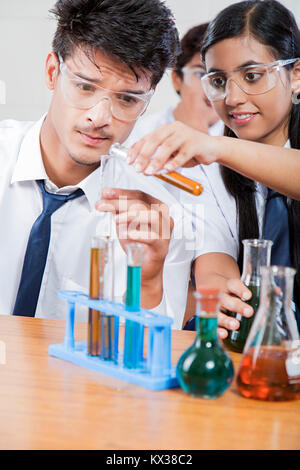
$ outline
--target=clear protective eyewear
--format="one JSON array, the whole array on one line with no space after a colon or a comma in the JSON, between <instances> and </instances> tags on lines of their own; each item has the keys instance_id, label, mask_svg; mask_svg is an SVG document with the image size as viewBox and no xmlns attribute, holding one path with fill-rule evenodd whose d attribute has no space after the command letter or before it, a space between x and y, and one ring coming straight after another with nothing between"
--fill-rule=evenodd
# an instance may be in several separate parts
<instances>
[{"instance_id":1,"label":"clear protective eyewear","mask_svg":"<svg viewBox=\"0 0 300 470\"><path fill-rule=\"evenodd\" d=\"M266 64L259 64L244 66L238 68L230 72L230 78L228 78L229 73L224 71L211 72L203 76L201 80L205 93L210 101L216 101L224 99L227 95L228 91L228 85L231 79L243 92L249 95L257 95L266 93L276 86L279 69L295 62L299 60L299 58L292 58L294 59L279 60Z\"/></svg>"},{"instance_id":2,"label":"clear protective eyewear","mask_svg":"<svg viewBox=\"0 0 300 470\"><path fill-rule=\"evenodd\" d=\"M181 69L184 75L184 81L187 85L192 86L198 86L201 84L201 80L202 78L206 73L203 67L202 67L196 66L198 67L184 67Z\"/></svg>"},{"instance_id":3,"label":"clear protective eyewear","mask_svg":"<svg viewBox=\"0 0 300 470\"><path fill-rule=\"evenodd\" d=\"M135 93L121 92L106 89L88 80L81 78L72 72L63 61L59 57L61 76L62 74L61 85L62 91L65 99L71 106L80 109L89 109L97 105L101 101L105 99L109 102L112 115L117 119L124 121L135 121L146 109L154 92L153 88L145 93Z\"/></svg>"}]
</instances>

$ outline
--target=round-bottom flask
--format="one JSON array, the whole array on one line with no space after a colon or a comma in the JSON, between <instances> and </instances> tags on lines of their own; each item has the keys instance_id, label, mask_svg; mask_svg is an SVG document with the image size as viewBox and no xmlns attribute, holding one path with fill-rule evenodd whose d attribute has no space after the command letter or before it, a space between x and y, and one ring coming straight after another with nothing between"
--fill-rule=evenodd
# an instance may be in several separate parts
<instances>
[{"instance_id":1,"label":"round-bottom flask","mask_svg":"<svg viewBox=\"0 0 300 470\"><path fill-rule=\"evenodd\" d=\"M192 396L203 398L215 398L223 394L230 385L232 381L234 373L234 369L231 359L219 342L217 335L217 317L219 302L219 290L211 288L201 288L195 293L197 309L196 314L196 337L192 346L182 354L177 365L177 375L180 385L186 392Z\"/></svg>"}]
</instances>

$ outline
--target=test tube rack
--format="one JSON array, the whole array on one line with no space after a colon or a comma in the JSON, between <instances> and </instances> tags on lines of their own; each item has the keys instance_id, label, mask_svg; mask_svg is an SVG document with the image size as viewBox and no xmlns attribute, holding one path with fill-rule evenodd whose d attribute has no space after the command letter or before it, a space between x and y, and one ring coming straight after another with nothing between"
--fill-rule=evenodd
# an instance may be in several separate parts
<instances>
[{"instance_id":1,"label":"test tube rack","mask_svg":"<svg viewBox=\"0 0 300 470\"><path fill-rule=\"evenodd\" d=\"M160 390L179 386L178 380L176 376L176 367L171 365L171 325L173 320L166 316L160 315L145 309L141 309L137 312L128 312L125 305L104 299L91 299L88 295L75 291L60 291L58 295L68 303L64 343L50 345L48 351L50 355L94 371L153 390ZM128 369L123 366L123 355L122 350L117 349L117 360L109 360L96 356L89 356L87 350L87 341L75 341L74 335L75 309L77 303L99 311L104 315L110 315L139 323L147 334L147 348L146 357L144 357L143 344L138 352L140 358L138 367L134 369Z\"/></svg>"}]
</instances>

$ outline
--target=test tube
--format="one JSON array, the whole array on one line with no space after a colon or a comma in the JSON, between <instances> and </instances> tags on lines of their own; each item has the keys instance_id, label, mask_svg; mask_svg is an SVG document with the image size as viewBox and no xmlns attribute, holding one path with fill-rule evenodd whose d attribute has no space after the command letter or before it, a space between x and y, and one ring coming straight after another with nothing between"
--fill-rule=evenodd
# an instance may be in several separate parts
<instances>
[{"instance_id":1,"label":"test tube","mask_svg":"<svg viewBox=\"0 0 300 470\"><path fill-rule=\"evenodd\" d=\"M93 237L91 242L90 261L90 281L89 294L90 298L95 299L99 298L100 285L99 280L99 255L100 249L99 247L100 241L98 237ZM100 311L90 308L89 307L88 322L88 354L94 356L99 356L100 352Z\"/></svg>"},{"instance_id":2,"label":"test tube","mask_svg":"<svg viewBox=\"0 0 300 470\"><path fill-rule=\"evenodd\" d=\"M93 237L91 249L90 274L90 298L95 299L103 299L114 300L114 280L113 271L114 267L113 258L113 240L110 240L106 237ZM88 335L88 354L94 356L98 356L103 359L112 360L116 360L118 348L118 322L113 315L107 315L95 309L89 308Z\"/></svg>"},{"instance_id":3,"label":"test tube","mask_svg":"<svg viewBox=\"0 0 300 470\"><path fill-rule=\"evenodd\" d=\"M127 278L126 299L125 303L127 311L136 312L138 313L140 309L141 287L141 277L142 257L143 245L138 243L129 243L126 245L127 259ZM140 324L131 320L126 320L125 323L124 362L123 366L130 369L139 368L143 353L143 336L144 330L143 325Z\"/></svg>"},{"instance_id":4,"label":"test tube","mask_svg":"<svg viewBox=\"0 0 300 470\"><path fill-rule=\"evenodd\" d=\"M195 196L199 196L203 191L203 189L200 183L185 176L177 172L168 172L170 173L164 172L166 173L155 174L154 176L170 184ZM127 157L128 149L117 142L110 147L109 154L113 156L118 156L124 159L128 158Z\"/></svg>"},{"instance_id":5,"label":"test tube","mask_svg":"<svg viewBox=\"0 0 300 470\"><path fill-rule=\"evenodd\" d=\"M100 358L106 360L112 360L117 363L118 357L118 343L119 319L117 316L106 314L100 316ZM114 282L114 240L106 238L106 247L105 258L102 263L100 262L100 285L99 298L115 301Z\"/></svg>"}]
</instances>

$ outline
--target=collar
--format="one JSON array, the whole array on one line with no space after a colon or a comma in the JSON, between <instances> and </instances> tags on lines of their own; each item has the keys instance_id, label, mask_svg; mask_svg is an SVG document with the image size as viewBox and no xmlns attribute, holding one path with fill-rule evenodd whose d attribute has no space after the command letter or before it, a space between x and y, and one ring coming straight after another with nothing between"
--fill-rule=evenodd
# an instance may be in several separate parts
<instances>
[{"instance_id":1,"label":"collar","mask_svg":"<svg viewBox=\"0 0 300 470\"><path fill-rule=\"evenodd\" d=\"M48 178L44 167L41 155L39 136L42 125L46 116L45 114L41 119L32 126L26 134L21 144L16 164L11 179L11 184L17 182L44 179Z\"/></svg>"},{"instance_id":2,"label":"collar","mask_svg":"<svg viewBox=\"0 0 300 470\"><path fill-rule=\"evenodd\" d=\"M61 188L57 188L49 179L43 164L40 146L40 133L46 114L44 114L41 119L32 126L26 134L21 144L17 161L11 179L11 184L17 182L28 181L45 180L45 184L48 191L60 194L69 194L79 188L83 190L88 201L91 210L95 210L95 204L99 198L100 188L100 168L97 169L78 184L74 186L68 186Z\"/></svg>"}]
</instances>

